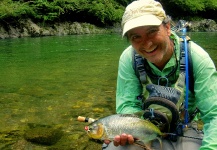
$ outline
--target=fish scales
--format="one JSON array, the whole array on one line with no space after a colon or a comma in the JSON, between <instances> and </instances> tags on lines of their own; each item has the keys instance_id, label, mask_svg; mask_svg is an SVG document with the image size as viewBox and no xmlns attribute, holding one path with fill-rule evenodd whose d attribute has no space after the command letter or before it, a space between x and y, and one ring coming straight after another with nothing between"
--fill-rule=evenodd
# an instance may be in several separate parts
<instances>
[{"instance_id":1,"label":"fish scales","mask_svg":"<svg viewBox=\"0 0 217 150\"><path fill-rule=\"evenodd\" d=\"M153 124L150 122L146 120L144 120L135 115L131 114L116 114L114 115L108 116L100 119L90 124L88 128L87 134L91 137L95 139L99 139L103 140L107 139L111 140L117 135L124 133L133 135L133 137L140 140L145 143L146 143L157 138L157 137L162 135L161 131Z\"/></svg>"}]
</instances>

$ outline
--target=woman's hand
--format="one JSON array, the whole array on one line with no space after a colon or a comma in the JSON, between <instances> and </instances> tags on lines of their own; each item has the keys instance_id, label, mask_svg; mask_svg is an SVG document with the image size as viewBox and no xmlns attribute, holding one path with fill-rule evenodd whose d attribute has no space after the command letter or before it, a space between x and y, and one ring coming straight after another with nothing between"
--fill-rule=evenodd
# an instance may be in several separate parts
<instances>
[{"instance_id":1,"label":"woman's hand","mask_svg":"<svg viewBox=\"0 0 217 150\"><path fill-rule=\"evenodd\" d=\"M123 134L115 136L114 140L113 141L113 142L115 146L119 146L119 145L123 146L127 144L133 144L134 143L134 139L132 135L127 134L123 133ZM109 140L105 140L104 143L108 144L111 142Z\"/></svg>"}]
</instances>

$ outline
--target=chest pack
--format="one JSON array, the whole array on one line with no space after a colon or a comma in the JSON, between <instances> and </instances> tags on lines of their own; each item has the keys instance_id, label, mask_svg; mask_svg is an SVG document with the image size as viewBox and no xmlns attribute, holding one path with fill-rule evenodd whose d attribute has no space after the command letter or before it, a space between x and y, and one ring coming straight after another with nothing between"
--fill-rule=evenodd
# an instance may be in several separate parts
<instances>
[{"instance_id":1,"label":"chest pack","mask_svg":"<svg viewBox=\"0 0 217 150\"><path fill-rule=\"evenodd\" d=\"M194 94L194 86L193 69L189 43L190 39L187 36L187 54L185 50L186 43L180 38L180 58L173 70L167 75L163 77L155 75L151 70L151 68L148 63L146 59L145 59L134 51L133 58L135 74L136 74L144 88L147 94L149 92L148 97L143 96L146 94L141 95L140 99L143 98L143 106L144 113L143 117L149 120L153 123L158 126L161 131L166 132L175 132L179 123L184 121L186 111L184 107L185 96L184 92L186 87L185 82L187 77L189 82L190 81L186 89L187 90L189 89ZM175 74L179 68L179 75ZM186 77L186 65L187 67L187 72L188 72ZM171 87L172 84L175 87ZM187 57L187 62L186 60Z\"/></svg>"}]
</instances>

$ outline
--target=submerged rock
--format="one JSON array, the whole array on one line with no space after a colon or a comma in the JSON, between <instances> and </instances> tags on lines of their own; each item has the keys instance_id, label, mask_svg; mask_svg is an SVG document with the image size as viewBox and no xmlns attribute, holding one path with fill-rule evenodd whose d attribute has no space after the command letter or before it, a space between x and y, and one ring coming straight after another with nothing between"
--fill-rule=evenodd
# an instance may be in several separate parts
<instances>
[{"instance_id":1,"label":"submerged rock","mask_svg":"<svg viewBox=\"0 0 217 150\"><path fill-rule=\"evenodd\" d=\"M29 125L30 127L30 129L26 130L25 135L24 133L24 138L28 141L39 144L46 145L52 145L56 143L60 140L63 135L63 132L60 127L55 127L44 125L38 125L32 126L34 125Z\"/></svg>"}]
</instances>

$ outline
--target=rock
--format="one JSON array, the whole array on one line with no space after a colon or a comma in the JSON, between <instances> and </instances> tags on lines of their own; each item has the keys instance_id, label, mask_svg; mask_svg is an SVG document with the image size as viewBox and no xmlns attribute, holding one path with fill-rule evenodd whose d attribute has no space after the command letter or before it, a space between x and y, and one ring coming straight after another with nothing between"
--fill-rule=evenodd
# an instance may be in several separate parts
<instances>
[{"instance_id":1,"label":"rock","mask_svg":"<svg viewBox=\"0 0 217 150\"><path fill-rule=\"evenodd\" d=\"M27 130L24 135L24 138L28 141L39 144L46 145L52 145L54 144L60 140L63 134L63 133L60 127L55 127L43 125L36 125L34 126L30 126L30 129Z\"/></svg>"},{"instance_id":2,"label":"rock","mask_svg":"<svg viewBox=\"0 0 217 150\"><path fill-rule=\"evenodd\" d=\"M109 30L103 28L99 28L94 25L88 24L89 23L69 22L65 22L50 24L39 23L37 24L32 21L33 20L27 19L22 19L13 24L16 26L12 26L5 23L0 24L0 39L10 38L14 38L27 37L29 36L34 37L47 36L51 36L58 35L56 36L66 35L83 34L87 34L106 33L111 33L113 29Z\"/></svg>"},{"instance_id":3,"label":"rock","mask_svg":"<svg viewBox=\"0 0 217 150\"><path fill-rule=\"evenodd\" d=\"M28 19L25 25L25 26L27 29L29 33L32 37L36 37L41 35L42 29L36 24L29 19Z\"/></svg>"},{"instance_id":4,"label":"rock","mask_svg":"<svg viewBox=\"0 0 217 150\"><path fill-rule=\"evenodd\" d=\"M0 39L2 39L9 38L9 34L8 33L3 26L0 25Z\"/></svg>"},{"instance_id":5,"label":"rock","mask_svg":"<svg viewBox=\"0 0 217 150\"><path fill-rule=\"evenodd\" d=\"M200 21L197 21L191 22L191 26L189 27L189 31L196 32L216 32L217 30L217 25L215 21L210 19L204 19Z\"/></svg>"},{"instance_id":6,"label":"rock","mask_svg":"<svg viewBox=\"0 0 217 150\"><path fill-rule=\"evenodd\" d=\"M31 36L29 33L27 28L25 27L23 27L23 32L21 33L21 37L27 37Z\"/></svg>"},{"instance_id":7,"label":"rock","mask_svg":"<svg viewBox=\"0 0 217 150\"><path fill-rule=\"evenodd\" d=\"M30 36L31 37L52 36L70 35L79 34L91 34L110 33L121 33L121 28L119 23L115 23L113 27L105 28L100 28L94 25L86 23L72 22L64 22L51 24L41 23L36 23L29 19L22 19L13 24L13 26L7 23L3 22L0 23L0 39L11 38L15 38L26 37ZM205 32L213 32L217 31L217 25L215 21L210 19L204 19L200 21L193 21L191 22L191 26L189 26L188 30L194 32L202 31Z\"/></svg>"}]
</instances>

